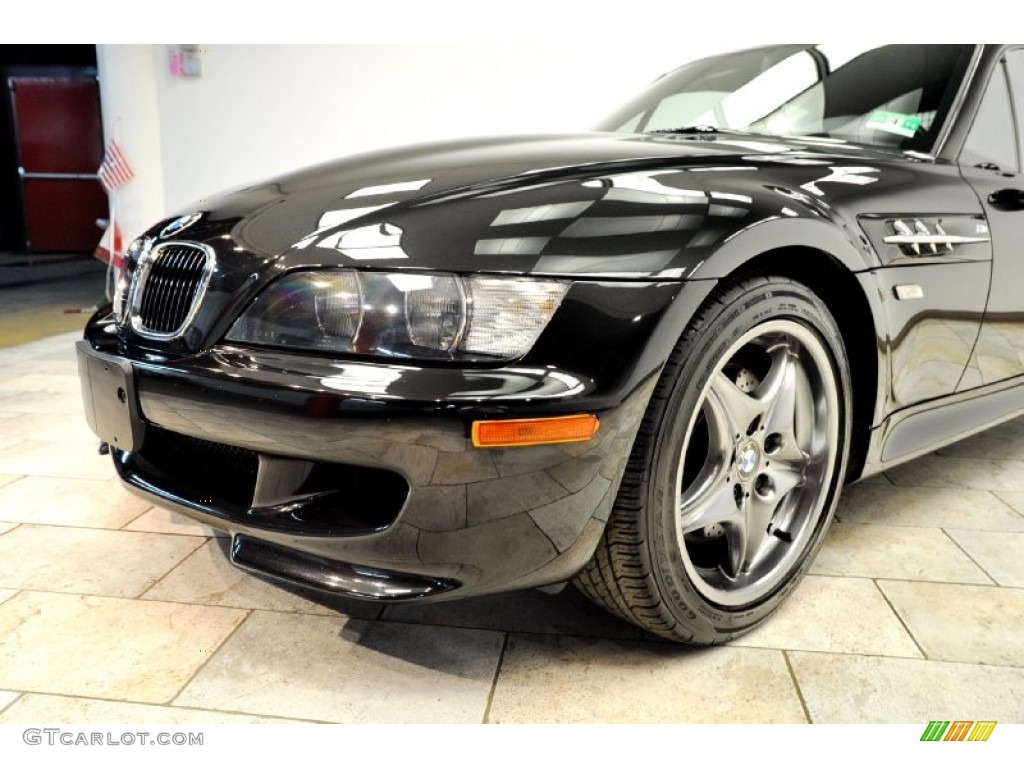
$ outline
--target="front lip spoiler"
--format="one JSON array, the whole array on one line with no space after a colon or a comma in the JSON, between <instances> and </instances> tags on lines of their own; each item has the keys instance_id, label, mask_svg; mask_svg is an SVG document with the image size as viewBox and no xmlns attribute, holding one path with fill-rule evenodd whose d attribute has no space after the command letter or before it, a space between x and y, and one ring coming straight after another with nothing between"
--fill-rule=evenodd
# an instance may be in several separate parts
<instances>
[{"instance_id":1,"label":"front lip spoiler","mask_svg":"<svg viewBox=\"0 0 1024 768\"><path fill-rule=\"evenodd\" d=\"M233 537L230 552L230 560L236 566L248 572L282 581L292 585L366 600L396 602L432 596L457 589L462 585L458 581L358 565L338 561L278 546L245 535L237 534Z\"/></svg>"}]
</instances>

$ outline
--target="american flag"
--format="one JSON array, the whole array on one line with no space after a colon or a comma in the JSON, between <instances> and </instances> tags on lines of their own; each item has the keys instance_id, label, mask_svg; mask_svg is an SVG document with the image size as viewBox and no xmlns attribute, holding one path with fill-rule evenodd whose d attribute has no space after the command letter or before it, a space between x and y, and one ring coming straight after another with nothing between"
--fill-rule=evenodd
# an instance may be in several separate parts
<instances>
[{"instance_id":1,"label":"american flag","mask_svg":"<svg viewBox=\"0 0 1024 768\"><path fill-rule=\"evenodd\" d=\"M108 193L125 185L134 178L134 172L128 163L117 141L112 139L107 145L103 162L97 172L101 184Z\"/></svg>"}]
</instances>

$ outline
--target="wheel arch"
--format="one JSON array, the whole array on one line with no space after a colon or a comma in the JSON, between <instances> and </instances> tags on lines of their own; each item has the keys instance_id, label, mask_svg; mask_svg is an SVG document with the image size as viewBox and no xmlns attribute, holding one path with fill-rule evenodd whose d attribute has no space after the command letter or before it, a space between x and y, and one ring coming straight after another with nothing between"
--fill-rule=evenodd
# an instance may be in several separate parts
<instances>
[{"instance_id":1,"label":"wheel arch","mask_svg":"<svg viewBox=\"0 0 1024 768\"><path fill-rule=\"evenodd\" d=\"M767 218L751 226L737 231L723 241L709 256L698 263L687 276L691 279L722 279L740 270L747 263L768 253L789 251L794 264L802 268L817 262L823 254L832 262L854 273L880 267L881 263L866 236L857 229L851 232L857 225L823 217Z\"/></svg>"},{"instance_id":2,"label":"wheel arch","mask_svg":"<svg viewBox=\"0 0 1024 768\"><path fill-rule=\"evenodd\" d=\"M576 583L597 603L659 635L700 644L726 641L752 628L770 615L796 584L822 541L824 527L816 528L807 544L807 557L796 561L793 570L754 603L728 608L712 596L700 592L692 575L680 561L684 546L671 523L679 511L679 480L675 475L686 449L680 442L689 431L678 414L694 414L715 371L728 360L749 333L771 320L815 328L818 370L826 366L827 347L847 346L841 323L855 322L856 315L840 310L834 324L821 316L834 296L830 289L840 292L858 277L833 261L826 253L791 246L759 254L722 279L703 281L704 298L676 342L648 406L601 543ZM827 526L844 476L834 473L809 486L821 490L812 500L823 499L829 506L819 526ZM795 257L821 266L793 273L783 267ZM838 470L843 458L834 452L829 459ZM814 348L811 338L803 338L801 344ZM734 471L739 471L733 450ZM763 326L769 334L776 330Z\"/></svg>"}]
</instances>

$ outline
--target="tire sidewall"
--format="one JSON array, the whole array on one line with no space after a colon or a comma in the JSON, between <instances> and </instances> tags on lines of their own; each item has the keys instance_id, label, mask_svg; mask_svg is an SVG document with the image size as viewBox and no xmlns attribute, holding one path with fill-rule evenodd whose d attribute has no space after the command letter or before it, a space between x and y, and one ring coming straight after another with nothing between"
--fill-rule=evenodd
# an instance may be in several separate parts
<instances>
[{"instance_id":1,"label":"tire sidewall","mask_svg":"<svg viewBox=\"0 0 1024 768\"><path fill-rule=\"evenodd\" d=\"M693 629L696 642L724 642L753 628L771 615L797 586L821 545L832 518L845 473L850 433L850 395L849 369L841 334L826 307L808 288L787 280L769 279L754 285L745 285L726 295L724 309L700 327L693 328L692 338L683 342L685 351L666 399L652 459L652 482L648 485L647 521L651 573L676 620ZM773 592L747 606L725 607L709 602L692 581L683 564L676 531L678 509L676 473L692 415L699 406L709 380L719 369L726 354L743 335L762 323L782 319L796 321L815 333L828 353L838 390L839 418L839 446L822 510L803 555Z\"/></svg>"}]
</instances>

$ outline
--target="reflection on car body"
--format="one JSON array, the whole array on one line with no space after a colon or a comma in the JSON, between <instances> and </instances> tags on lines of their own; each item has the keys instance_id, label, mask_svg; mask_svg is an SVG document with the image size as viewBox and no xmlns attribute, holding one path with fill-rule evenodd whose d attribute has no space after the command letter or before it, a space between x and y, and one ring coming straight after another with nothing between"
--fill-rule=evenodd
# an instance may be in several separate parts
<instances>
[{"instance_id":1,"label":"reflection on car body","mask_svg":"<svg viewBox=\"0 0 1024 768\"><path fill-rule=\"evenodd\" d=\"M590 134L461 140L356 156L228 193L157 224L131 245L112 308L92 318L78 349L87 414L129 489L231 533L231 561L247 570L294 584L375 600L453 599L572 580L599 605L664 637L701 644L724 642L764 622L794 589L823 540L842 486L1020 413L1024 406L1024 311L1017 245L1024 240L1017 114L1024 113L1024 50L1015 46L789 46L766 47L705 59L665 75Z\"/></svg>"}]
</instances>

